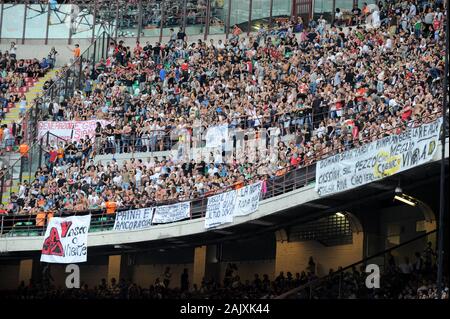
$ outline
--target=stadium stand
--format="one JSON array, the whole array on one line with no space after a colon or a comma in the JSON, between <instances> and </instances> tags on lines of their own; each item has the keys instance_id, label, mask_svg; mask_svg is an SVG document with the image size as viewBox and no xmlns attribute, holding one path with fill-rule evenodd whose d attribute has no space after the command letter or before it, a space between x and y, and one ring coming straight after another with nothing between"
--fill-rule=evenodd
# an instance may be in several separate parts
<instances>
[{"instance_id":1,"label":"stadium stand","mask_svg":"<svg viewBox=\"0 0 450 319\"><path fill-rule=\"evenodd\" d=\"M58 141L48 147L44 167L37 170L33 180L22 182L16 200L9 205L10 213L37 213L42 206L46 210L82 210L99 208L110 198L121 206L142 207L151 202L182 200L210 194L229 186L282 174L289 170L309 164L320 159L423 123L429 123L440 116L440 81L443 75L442 14L433 11L437 20L435 32L413 33L414 22L425 15L410 18L407 23L400 26L384 23L377 29L331 27L323 31L320 24L315 28L305 28L300 34L300 42L295 35L291 21L247 39L237 36L229 41L188 43L178 40L163 44L141 46L138 42L133 50L120 43L112 43L106 61L101 60L93 67L87 63L83 67L82 93L61 101L50 101L44 119L59 120L107 120L114 124L96 127L94 142L89 138L73 142ZM198 121L205 128L222 124L257 134L265 128L277 127L282 135L294 136L289 142L279 144L279 157L271 162L259 160L250 168L248 160L238 163L209 163L208 158L200 164L176 163L170 158L163 160L132 160L121 165L94 164L91 160L96 154L131 152L142 153L167 150L181 138L177 131L192 130ZM396 15L394 6L387 14Z\"/></svg>"},{"instance_id":2,"label":"stadium stand","mask_svg":"<svg viewBox=\"0 0 450 319\"><path fill-rule=\"evenodd\" d=\"M39 122L96 121L95 133L73 140L65 140L48 131L43 134L37 131L32 141L41 149L38 166L24 155L29 149L19 147L21 168L28 164L30 174L0 190L5 193L0 210L6 221L28 217L26 235L38 237L53 216L92 214L111 227L116 212L199 199L262 181L263 195L276 180L292 172L315 164L325 158L434 121L442 117L446 17L443 4L417 7L389 1L374 15L356 7L345 18L338 8L330 26L322 16L305 24L293 19L281 20L272 28L261 28L246 38L237 28L228 40L187 42L185 34L173 35L167 43L139 43L131 48L122 41L109 39L107 56L98 60L80 57L55 72L48 60L16 60L17 47L13 43L10 52L0 53L0 101L3 105L2 124L0 131L0 150L10 151L21 144L27 134L8 114L16 103L20 108L11 114L21 117L28 112L30 101L35 103ZM310 259L308 268L294 273L282 272L271 281L267 274L256 274L253 281L241 280L237 266L229 263L223 282L204 278L200 286L188 284L187 272L181 276L179 288L170 288L170 268L148 288L122 278L112 279L110 285L105 278L94 288L86 284L79 290L63 289L52 284L51 274L47 273L40 282L21 283L16 292L5 297L15 299L269 299L285 295L298 299L448 299L448 277L443 295L437 296L436 277L436 253L430 246L423 252L418 252L414 261L397 256L397 264L389 251L385 254L388 261L381 278L383 290L371 290L366 287L362 262L343 271L342 267L320 279L316 273L314 259ZM277 135L276 154L226 154L225 145L219 161L212 153L198 160L177 158L172 154L186 143L191 148L206 146L204 134L211 129L224 126L232 132L235 147L238 134L268 144ZM78 89L68 94L67 74L76 74ZM37 95L25 95L33 86L36 90L57 91L44 99ZM170 24L177 25L182 17L179 11ZM194 19L200 8L189 11L188 19ZM13 234L14 225L4 233ZM8 176L5 169L0 177Z\"/></svg>"}]
</instances>

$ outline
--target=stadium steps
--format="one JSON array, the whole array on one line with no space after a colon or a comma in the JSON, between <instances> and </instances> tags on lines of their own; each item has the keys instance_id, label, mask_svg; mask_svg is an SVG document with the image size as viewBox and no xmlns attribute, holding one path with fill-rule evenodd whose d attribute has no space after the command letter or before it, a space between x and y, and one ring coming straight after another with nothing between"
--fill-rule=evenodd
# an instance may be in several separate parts
<instances>
[{"instance_id":1,"label":"stadium steps","mask_svg":"<svg viewBox=\"0 0 450 319\"><path fill-rule=\"evenodd\" d=\"M8 183L3 188L3 193L2 204L6 206L7 205L9 204L10 194L14 192L16 194L18 194L19 190L19 182L20 184L18 177L17 178L12 180L12 186L8 186L10 185ZM30 176L28 175L23 175L21 180L25 180L29 181L30 180ZM9 181L10 184L11 182L11 181Z\"/></svg>"},{"instance_id":2,"label":"stadium steps","mask_svg":"<svg viewBox=\"0 0 450 319\"><path fill-rule=\"evenodd\" d=\"M16 163L12 169L12 179L5 180L5 184L1 190L3 193L2 204L6 205L10 203L9 202L10 194L13 192L17 194L19 190L20 178L20 165L18 161L21 155L15 153L12 157L11 155L10 163L12 164ZM26 172L22 174L22 181L31 181L31 175Z\"/></svg>"},{"instance_id":3,"label":"stadium steps","mask_svg":"<svg viewBox=\"0 0 450 319\"><path fill-rule=\"evenodd\" d=\"M27 101L27 110L31 107L35 98L41 93L42 93L45 82L53 77L57 71L57 69L52 69L45 74L44 77L38 79L38 80L34 85L30 86L28 91L25 94ZM10 109L8 113L6 113L5 118L2 122L2 124L10 124L13 122L18 122L20 119L20 112L19 103L16 103L13 108Z\"/></svg>"},{"instance_id":4,"label":"stadium steps","mask_svg":"<svg viewBox=\"0 0 450 319\"><path fill-rule=\"evenodd\" d=\"M19 161L21 155L17 152L12 152L8 158L9 167L13 166L12 179L5 181L5 185L0 190L3 194L2 199L2 204L6 205L9 204L10 193L13 192L17 194L19 189L19 182L20 166ZM48 71L45 75L32 84L28 85L27 91L25 94L27 101L27 110L32 107L34 99L38 96L42 94L45 82L52 78L59 69L53 69ZM20 122L20 110L19 103L16 103L5 116L5 119L0 122L3 124L10 124L14 122ZM31 180L31 176L27 174L22 174L22 180Z\"/></svg>"}]
</instances>

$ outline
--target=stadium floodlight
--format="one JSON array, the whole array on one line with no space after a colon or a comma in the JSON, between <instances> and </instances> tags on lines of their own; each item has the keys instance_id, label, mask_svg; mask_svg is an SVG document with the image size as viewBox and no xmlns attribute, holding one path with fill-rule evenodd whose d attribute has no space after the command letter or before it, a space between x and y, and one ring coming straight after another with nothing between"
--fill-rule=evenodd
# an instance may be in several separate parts
<instances>
[{"instance_id":1,"label":"stadium floodlight","mask_svg":"<svg viewBox=\"0 0 450 319\"><path fill-rule=\"evenodd\" d=\"M416 204L413 200L412 202L412 198L406 195L402 194L398 195L395 195L394 198L395 199L413 207L417 205Z\"/></svg>"},{"instance_id":2,"label":"stadium floodlight","mask_svg":"<svg viewBox=\"0 0 450 319\"><path fill-rule=\"evenodd\" d=\"M341 217L345 217L345 215L343 213L339 212L338 213L337 211L336 216Z\"/></svg>"}]
</instances>

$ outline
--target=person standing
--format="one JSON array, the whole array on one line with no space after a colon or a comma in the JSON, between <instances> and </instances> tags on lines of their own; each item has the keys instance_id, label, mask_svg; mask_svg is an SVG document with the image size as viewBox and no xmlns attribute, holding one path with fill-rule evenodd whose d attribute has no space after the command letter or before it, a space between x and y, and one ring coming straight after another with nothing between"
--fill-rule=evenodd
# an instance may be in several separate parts
<instances>
[{"instance_id":1,"label":"person standing","mask_svg":"<svg viewBox=\"0 0 450 319\"><path fill-rule=\"evenodd\" d=\"M189 287L189 282L188 269L186 268L185 267L181 276L181 281L180 285L181 291L188 291Z\"/></svg>"},{"instance_id":2,"label":"person standing","mask_svg":"<svg viewBox=\"0 0 450 319\"><path fill-rule=\"evenodd\" d=\"M314 261L312 256L310 256L308 263L307 270L309 274L315 275L316 271L316 263Z\"/></svg>"},{"instance_id":3,"label":"person standing","mask_svg":"<svg viewBox=\"0 0 450 319\"><path fill-rule=\"evenodd\" d=\"M17 53L17 46L15 42L11 42L10 50L9 51L10 57L16 59Z\"/></svg>"},{"instance_id":4,"label":"person standing","mask_svg":"<svg viewBox=\"0 0 450 319\"><path fill-rule=\"evenodd\" d=\"M19 152L21 157L21 169L23 170L28 161L28 159L29 147L25 141L24 141L20 144L19 148Z\"/></svg>"},{"instance_id":5,"label":"person standing","mask_svg":"<svg viewBox=\"0 0 450 319\"><path fill-rule=\"evenodd\" d=\"M182 28L180 26L180 28L177 34L177 40L178 44L180 44L187 41L187 37L186 34Z\"/></svg>"},{"instance_id":6,"label":"person standing","mask_svg":"<svg viewBox=\"0 0 450 319\"><path fill-rule=\"evenodd\" d=\"M54 68L56 65L56 57L58 54L58 53L55 48L56 47L52 47L51 51L49 52L48 56L50 67L50 68Z\"/></svg>"},{"instance_id":7,"label":"person standing","mask_svg":"<svg viewBox=\"0 0 450 319\"><path fill-rule=\"evenodd\" d=\"M20 116L24 116L26 112L27 102L25 94L22 94L19 104L19 110Z\"/></svg>"},{"instance_id":8,"label":"person standing","mask_svg":"<svg viewBox=\"0 0 450 319\"><path fill-rule=\"evenodd\" d=\"M166 267L165 271L163 275L163 281L165 288L168 288L169 286L172 275L171 270L170 272L170 267Z\"/></svg>"}]
</instances>

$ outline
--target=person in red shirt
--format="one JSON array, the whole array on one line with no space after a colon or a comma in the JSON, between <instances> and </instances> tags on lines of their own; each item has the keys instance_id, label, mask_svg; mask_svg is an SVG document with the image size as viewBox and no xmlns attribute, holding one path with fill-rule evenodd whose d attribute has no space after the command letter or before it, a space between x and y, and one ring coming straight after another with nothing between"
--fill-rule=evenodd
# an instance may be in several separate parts
<instances>
[{"instance_id":1,"label":"person in red shirt","mask_svg":"<svg viewBox=\"0 0 450 319\"><path fill-rule=\"evenodd\" d=\"M407 106L403 109L401 117L403 121L405 121L409 120L412 114L412 110L410 106Z\"/></svg>"},{"instance_id":2,"label":"person in red shirt","mask_svg":"<svg viewBox=\"0 0 450 319\"><path fill-rule=\"evenodd\" d=\"M295 167L298 167L299 163L300 165L301 159L298 155L297 153L294 153L291 158L290 160L290 164Z\"/></svg>"},{"instance_id":3,"label":"person in red shirt","mask_svg":"<svg viewBox=\"0 0 450 319\"><path fill-rule=\"evenodd\" d=\"M58 155L58 151L53 147L52 146L49 152L49 157L50 167L52 168L56 162Z\"/></svg>"},{"instance_id":4,"label":"person in red shirt","mask_svg":"<svg viewBox=\"0 0 450 319\"><path fill-rule=\"evenodd\" d=\"M188 81L189 77L189 67L188 60L185 60L181 65L182 77L184 82Z\"/></svg>"},{"instance_id":5,"label":"person in red shirt","mask_svg":"<svg viewBox=\"0 0 450 319\"><path fill-rule=\"evenodd\" d=\"M183 64L182 62L181 69L183 72L187 72L189 70L189 66L187 62L187 60L185 60Z\"/></svg>"}]
</instances>

